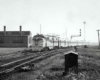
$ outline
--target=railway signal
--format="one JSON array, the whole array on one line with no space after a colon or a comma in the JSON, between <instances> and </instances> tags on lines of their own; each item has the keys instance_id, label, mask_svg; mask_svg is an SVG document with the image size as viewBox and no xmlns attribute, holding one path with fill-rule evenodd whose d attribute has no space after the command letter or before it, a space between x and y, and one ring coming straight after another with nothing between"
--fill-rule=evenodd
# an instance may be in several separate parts
<instances>
[{"instance_id":1,"label":"railway signal","mask_svg":"<svg viewBox=\"0 0 100 80\"><path fill-rule=\"evenodd\" d=\"M80 30L80 37L81 35L81 28Z\"/></svg>"},{"instance_id":2,"label":"railway signal","mask_svg":"<svg viewBox=\"0 0 100 80\"><path fill-rule=\"evenodd\" d=\"M80 30L80 34L78 35L71 35L71 39L74 37L80 37L81 35L81 28Z\"/></svg>"},{"instance_id":3,"label":"railway signal","mask_svg":"<svg viewBox=\"0 0 100 80\"><path fill-rule=\"evenodd\" d=\"M71 35L70 43L71 45L71 41L73 37L81 37L81 28L80 30L80 34L78 35Z\"/></svg>"}]
</instances>

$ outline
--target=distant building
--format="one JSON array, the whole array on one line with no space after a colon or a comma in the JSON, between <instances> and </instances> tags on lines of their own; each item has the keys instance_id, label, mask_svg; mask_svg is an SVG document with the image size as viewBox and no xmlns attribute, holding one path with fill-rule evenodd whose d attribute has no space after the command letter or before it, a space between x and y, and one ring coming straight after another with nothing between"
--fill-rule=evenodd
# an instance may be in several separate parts
<instances>
[{"instance_id":1,"label":"distant building","mask_svg":"<svg viewBox=\"0 0 100 80\"><path fill-rule=\"evenodd\" d=\"M4 26L4 31L0 31L0 47L27 47L31 46L32 42L32 36L30 31L22 31L22 27L20 25L20 31L6 31L6 26Z\"/></svg>"}]
</instances>

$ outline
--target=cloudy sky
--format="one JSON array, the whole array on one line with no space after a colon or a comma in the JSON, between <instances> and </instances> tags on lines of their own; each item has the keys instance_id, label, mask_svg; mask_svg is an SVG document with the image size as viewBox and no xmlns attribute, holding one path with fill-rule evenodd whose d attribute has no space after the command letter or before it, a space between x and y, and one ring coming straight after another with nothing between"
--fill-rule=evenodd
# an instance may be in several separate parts
<instances>
[{"instance_id":1,"label":"cloudy sky","mask_svg":"<svg viewBox=\"0 0 100 80\"><path fill-rule=\"evenodd\" d=\"M86 41L94 42L98 42L98 38L97 31L95 30L100 29L100 0L0 0L0 32L1 30L2 32L4 24L6 26L6 30L11 31L16 30L14 31L18 31L19 30L19 26L22 25L22 30L28 30L32 32L32 35L34 35L38 33L40 33L40 23L41 25L41 33L44 34L52 34L54 33L60 35L61 38L66 38L70 39L70 36L73 35L78 35L79 33L79 29L82 29L82 35L81 37L73 38L73 40L83 40L84 38L84 26L83 22L85 21L86 23L85 27Z\"/></svg>"}]
</instances>

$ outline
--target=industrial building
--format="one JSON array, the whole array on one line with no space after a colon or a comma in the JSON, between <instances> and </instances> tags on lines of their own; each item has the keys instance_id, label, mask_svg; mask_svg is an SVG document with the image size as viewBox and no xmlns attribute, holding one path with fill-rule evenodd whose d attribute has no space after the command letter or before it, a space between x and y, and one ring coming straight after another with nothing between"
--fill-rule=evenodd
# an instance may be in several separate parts
<instances>
[{"instance_id":1,"label":"industrial building","mask_svg":"<svg viewBox=\"0 0 100 80\"><path fill-rule=\"evenodd\" d=\"M4 31L0 31L0 47L6 47L4 48L9 47L30 47L32 43L32 36L30 31L22 31L22 26L20 26L20 30L18 31L6 31L6 26L4 26Z\"/></svg>"}]
</instances>

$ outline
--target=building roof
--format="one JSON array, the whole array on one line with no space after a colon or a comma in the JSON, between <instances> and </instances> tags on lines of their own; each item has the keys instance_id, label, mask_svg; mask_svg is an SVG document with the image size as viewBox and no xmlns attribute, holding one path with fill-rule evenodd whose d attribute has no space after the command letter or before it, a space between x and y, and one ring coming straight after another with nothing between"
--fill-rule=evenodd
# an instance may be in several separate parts
<instances>
[{"instance_id":1,"label":"building roof","mask_svg":"<svg viewBox=\"0 0 100 80\"><path fill-rule=\"evenodd\" d=\"M72 50L73 51L64 52L64 55L69 54L73 54L78 55L78 52L76 52Z\"/></svg>"},{"instance_id":2,"label":"building roof","mask_svg":"<svg viewBox=\"0 0 100 80\"><path fill-rule=\"evenodd\" d=\"M31 32L29 31L20 31L22 32L18 31L7 31L3 32L5 31L0 31L0 36L5 36L3 35L10 36L19 36L20 34L23 35L27 35L25 36L31 35Z\"/></svg>"}]
</instances>

